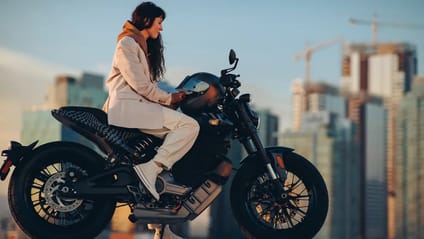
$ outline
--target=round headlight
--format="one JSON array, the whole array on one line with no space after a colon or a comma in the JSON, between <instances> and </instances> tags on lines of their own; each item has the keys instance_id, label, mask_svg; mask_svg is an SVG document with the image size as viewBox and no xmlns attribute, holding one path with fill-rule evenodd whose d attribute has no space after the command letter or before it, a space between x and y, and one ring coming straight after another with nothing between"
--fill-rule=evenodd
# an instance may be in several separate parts
<instances>
[{"instance_id":1,"label":"round headlight","mask_svg":"<svg viewBox=\"0 0 424 239\"><path fill-rule=\"evenodd\" d=\"M254 110L250 109L249 112L249 116L256 128L259 129L260 123L260 118L258 114Z\"/></svg>"}]
</instances>

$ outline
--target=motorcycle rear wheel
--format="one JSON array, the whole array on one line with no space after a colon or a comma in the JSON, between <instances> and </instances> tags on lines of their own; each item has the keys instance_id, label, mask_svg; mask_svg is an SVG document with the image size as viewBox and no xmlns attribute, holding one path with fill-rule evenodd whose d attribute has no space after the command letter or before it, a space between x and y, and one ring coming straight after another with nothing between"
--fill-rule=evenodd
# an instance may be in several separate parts
<instances>
[{"instance_id":1,"label":"motorcycle rear wheel","mask_svg":"<svg viewBox=\"0 0 424 239\"><path fill-rule=\"evenodd\" d=\"M115 201L108 199L87 200L61 197L59 193L70 179L70 173L73 180L94 174L103 170L104 160L96 153L90 149L79 144L67 142L55 142L43 145L38 148L15 169L10 181L8 193L9 205L12 215L19 226L30 238L49 239L94 238L105 228L110 221L115 209Z\"/></svg>"},{"instance_id":2,"label":"motorcycle rear wheel","mask_svg":"<svg viewBox=\"0 0 424 239\"><path fill-rule=\"evenodd\" d=\"M265 239L271 238L276 239L294 238L299 239L310 239L319 231L325 220L328 208L328 193L323 178L315 167L305 158L292 152L284 155L284 160L288 174L284 187L288 192L289 201L283 203L279 202L272 193L272 181L260 160L255 158L245 163L236 174L231 187L231 204L234 215L243 232L248 238Z\"/></svg>"}]
</instances>

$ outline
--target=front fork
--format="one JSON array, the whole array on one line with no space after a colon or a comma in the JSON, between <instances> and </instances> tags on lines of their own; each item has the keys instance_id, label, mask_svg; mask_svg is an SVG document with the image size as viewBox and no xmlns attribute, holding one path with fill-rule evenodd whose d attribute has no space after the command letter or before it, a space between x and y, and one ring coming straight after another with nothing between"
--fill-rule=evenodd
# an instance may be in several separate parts
<instances>
[{"instance_id":1,"label":"front fork","mask_svg":"<svg viewBox=\"0 0 424 239\"><path fill-rule=\"evenodd\" d=\"M271 160L262 143L257 131L257 127L253 123L247 112L249 108L248 102L250 102L250 96L243 97L244 95L238 100L236 110L240 118L243 123L244 128L247 132L248 137L243 137L239 140L244 146L249 155L256 154L263 160L265 166L268 173L273 181L277 181L279 179L284 182L286 178L285 166L281 155L279 160L275 164L275 159Z\"/></svg>"},{"instance_id":2,"label":"front fork","mask_svg":"<svg viewBox=\"0 0 424 239\"><path fill-rule=\"evenodd\" d=\"M267 172L271 179L273 183L274 190L273 191L274 196L279 199L280 202L286 202L288 199L288 192L284 189L284 185L287 178L287 172L283 158L283 152L288 151L290 152L294 150L292 149L281 147L280 146L281 152L267 152L262 143L257 131L257 127L253 123L247 112L249 108L248 102L250 101L250 97L246 96L246 97L241 96L238 101L237 105L236 110L239 116L243 126L242 128L247 131L244 138L243 136L240 141L244 146L249 155L253 155L256 154L264 163Z\"/></svg>"},{"instance_id":3,"label":"front fork","mask_svg":"<svg viewBox=\"0 0 424 239\"><path fill-rule=\"evenodd\" d=\"M285 165L284 158L284 153L293 151L293 149L284 147L274 147L268 149L273 149L270 151L264 148L257 134L255 134L251 140L247 139L244 139L240 141L244 146L246 150L249 155L257 154L263 161L265 165L266 169L272 180L280 179L284 182L287 176L287 171Z\"/></svg>"},{"instance_id":4,"label":"front fork","mask_svg":"<svg viewBox=\"0 0 424 239\"><path fill-rule=\"evenodd\" d=\"M260 139L255 128L255 129L251 129L251 139L244 139L240 141L244 146L249 155L256 154L259 158L263 160L268 174L271 178L274 184L274 188L273 192L275 197L279 199L282 203L288 200L288 192L284 189L284 185L287 178L287 171L285 166L284 157L285 153L292 152L294 149L282 147L264 148Z\"/></svg>"},{"instance_id":5,"label":"front fork","mask_svg":"<svg viewBox=\"0 0 424 239\"><path fill-rule=\"evenodd\" d=\"M283 160L282 155L275 154L271 154L267 153L255 129L255 131L252 135L250 140L246 139L241 140L241 142L244 146L246 150L249 155L256 154L262 159L265 165L267 171L272 180L283 179L284 182L287 174L286 172L285 165ZM270 156L272 156L273 160L270 159Z\"/></svg>"}]
</instances>

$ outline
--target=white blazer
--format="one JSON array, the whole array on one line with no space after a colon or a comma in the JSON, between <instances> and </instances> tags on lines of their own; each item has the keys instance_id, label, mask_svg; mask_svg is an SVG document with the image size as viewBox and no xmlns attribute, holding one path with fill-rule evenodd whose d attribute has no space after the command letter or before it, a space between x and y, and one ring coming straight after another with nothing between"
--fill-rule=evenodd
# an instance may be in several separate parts
<instances>
[{"instance_id":1,"label":"white blazer","mask_svg":"<svg viewBox=\"0 0 424 239\"><path fill-rule=\"evenodd\" d=\"M111 70L106 85L109 91L109 96L103 108L108 114L108 120L109 124L128 128L151 129L158 129L163 128L163 120L162 105L170 105L171 99L171 94L160 89L155 82L151 82L150 77L150 73L146 57L144 52L137 42L133 38L126 36L119 40L116 47Z\"/></svg>"}]
</instances>

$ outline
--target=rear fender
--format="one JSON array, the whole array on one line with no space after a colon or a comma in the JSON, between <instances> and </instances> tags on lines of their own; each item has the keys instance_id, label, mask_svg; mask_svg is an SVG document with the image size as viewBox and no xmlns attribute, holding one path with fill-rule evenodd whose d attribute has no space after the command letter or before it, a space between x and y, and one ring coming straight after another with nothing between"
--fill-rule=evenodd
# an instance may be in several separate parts
<instances>
[{"instance_id":1,"label":"rear fender","mask_svg":"<svg viewBox=\"0 0 424 239\"><path fill-rule=\"evenodd\" d=\"M2 166L0 170L0 178L2 181L5 180L10 171L10 169L12 165L16 167L17 167L26 156L31 153L38 142L39 141L36 141L27 146L25 146L20 143L15 141L11 141L11 145L9 149L5 150L3 150L1 155L5 157L6 157Z\"/></svg>"}]
</instances>

